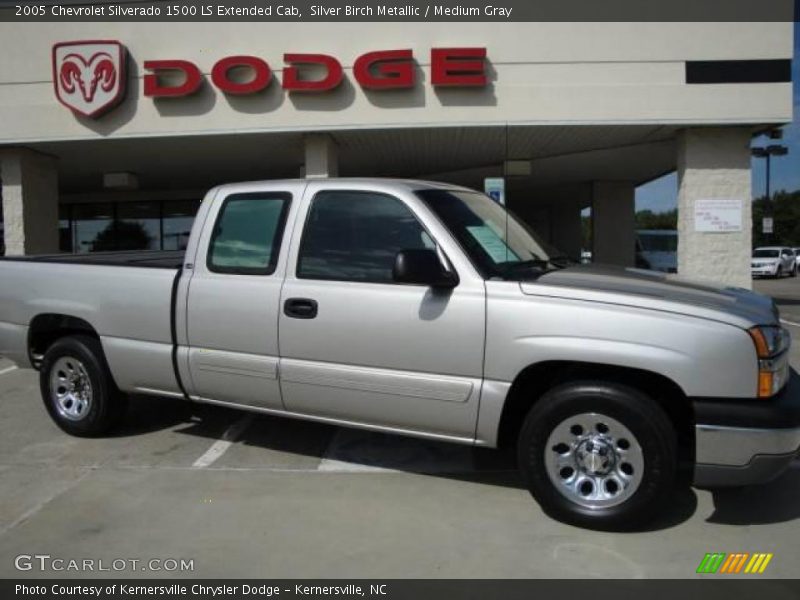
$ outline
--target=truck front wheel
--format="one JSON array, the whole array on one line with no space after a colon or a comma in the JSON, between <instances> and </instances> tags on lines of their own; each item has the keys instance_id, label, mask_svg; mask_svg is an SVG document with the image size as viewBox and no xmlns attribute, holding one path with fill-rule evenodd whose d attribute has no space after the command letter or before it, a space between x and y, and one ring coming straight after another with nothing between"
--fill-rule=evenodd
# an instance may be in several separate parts
<instances>
[{"instance_id":1,"label":"truck front wheel","mask_svg":"<svg viewBox=\"0 0 800 600\"><path fill-rule=\"evenodd\" d=\"M126 406L126 397L116 388L106 363L100 342L91 336L77 335L60 339L51 345L45 354L40 371L40 385L42 397L46 408L51 417L60 428L71 435L90 437L104 434L117 424L124 414Z\"/></svg>"},{"instance_id":2,"label":"truck front wheel","mask_svg":"<svg viewBox=\"0 0 800 600\"><path fill-rule=\"evenodd\" d=\"M518 461L520 470L527 487L546 513L559 520L588 528L618 530L638 528L651 520L671 493L675 483L677 459L675 432L670 419L656 401L634 388L619 384L599 381L582 381L560 385L546 392L535 404L526 417L518 441Z\"/></svg>"}]
</instances>

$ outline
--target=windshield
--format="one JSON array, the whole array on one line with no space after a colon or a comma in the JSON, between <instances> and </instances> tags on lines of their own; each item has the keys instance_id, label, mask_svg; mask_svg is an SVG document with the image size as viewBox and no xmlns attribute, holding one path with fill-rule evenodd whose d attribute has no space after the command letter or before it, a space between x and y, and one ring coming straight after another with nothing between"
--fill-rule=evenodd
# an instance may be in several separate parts
<instances>
[{"instance_id":1,"label":"windshield","mask_svg":"<svg viewBox=\"0 0 800 600\"><path fill-rule=\"evenodd\" d=\"M776 249L756 249L753 253L753 257L758 258L773 258L779 256L779 251Z\"/></svg>"},{"instance_id":2,"label":"windshield","mask_svg":"<svg viewBox=\"0 0 800 600\"><path fill-rule=\"evenodd\" d=\"M417 191L416 195L437 215L458 241L462 247L485 277L521 280L536 277L547 271L566 266L571 261L542 240L504 208L484 194L456 189L427 189Z\"/></svg>"}]
</instances>

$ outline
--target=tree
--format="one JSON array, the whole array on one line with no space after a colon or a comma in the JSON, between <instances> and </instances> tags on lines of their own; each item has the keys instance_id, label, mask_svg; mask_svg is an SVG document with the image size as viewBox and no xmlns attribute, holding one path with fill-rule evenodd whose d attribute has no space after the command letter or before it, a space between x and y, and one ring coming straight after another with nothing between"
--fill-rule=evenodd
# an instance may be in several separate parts
<instances>
[{"instance_id":1,"label":"tree","mask_svg":"<svg viewBox=\"0 0 800 600\"><path fill-rule=\"evenodd\" d=\"M147 232L142 224L138 222L126 221L112 221L107 227L98 233L92 243L91 252L148 249L152 238Z\"/></svg>"},{"instance_id":2,"label":"tree","mask_svg":"<svg viewBox=\"0 0 800 600\"><path fill-rule=\"evenodd\" d=\"M800 247L800 189L789 193L782 189L772 196L771 208L765 196L755 199L752 206L753 220L753 246L774 245ZM762 233L762 218L771 214L773 218L773 235L766 235Z\"/></svg>"},{"instance_id":3,"label":"tree","mask_svg":"<svg viewBox=\"0 0 800 600\"><path fill-rule=\"evenodd\" d=\"M677 208L669 211L655 213L650 210L641 210L636 213L636 229L677 230Z\"/></svg>"},{"instance_id":4,"label":"tree","mask_svg":"<svg viewBox=\"0 0 800 600\"><path fill-rule=\"evenodd\" d=\"M589 250L592 248L592 231L591 216L581 216L582 242L582 249Z\"/></svg>"}]
</instances>

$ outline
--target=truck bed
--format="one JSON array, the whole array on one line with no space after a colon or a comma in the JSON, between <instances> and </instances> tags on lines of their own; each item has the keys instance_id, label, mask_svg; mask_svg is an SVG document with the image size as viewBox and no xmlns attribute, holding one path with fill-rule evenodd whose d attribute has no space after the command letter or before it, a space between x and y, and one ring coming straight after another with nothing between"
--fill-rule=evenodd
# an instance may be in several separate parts
<instances>
[{"instance_id":1,"label":"truck bed","mask_svg":"<svg viewBox=\"0 0 800 600\"><path fill-rule=\"evenodd\" d=\"M103 252L80 254L57 254L11 257L2 257L0 260L9 261L37 262L44 263L89 264L112 266L123 266L168 269L176 269L181 267L186 251L157 251L147 250L145 251L129 251Z\"/></svg>"},{"instance_id":2,"label":"truck bed","mask_svg":"<svg viewBox=\"0 0 800 600\"><path fill-rule=\"evenodd\" d=\"M141 381L148 381L158 389L167 391L178 390L172 365L174 322L173 305L184 252L143 251L98 253L79 255L58 254L23 257L10 257L0 260L0 352L23 364L28 360L28 327L38 317L45 315L64 315L81 320L88 324L101 339L107 359L121 387L136 389Z\"/></svg>"}]
</instances>

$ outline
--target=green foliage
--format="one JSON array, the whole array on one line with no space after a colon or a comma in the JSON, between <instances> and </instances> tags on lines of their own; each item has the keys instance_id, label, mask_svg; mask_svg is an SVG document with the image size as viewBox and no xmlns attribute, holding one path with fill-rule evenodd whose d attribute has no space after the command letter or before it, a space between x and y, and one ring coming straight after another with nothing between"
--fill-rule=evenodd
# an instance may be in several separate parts
<instances>
[{"instance_id":1,"label":"green foliage","mask_svg":"<svg viewBox=\"0 0 800 600\"><path fill-rule=\"evenodd\" d=\"M776 245L795 247L800 247L800 190L789 192L782 190L773 194L771 208L768 204L765 196L755 199L752 206L753 218L753 246ZM657 213L650 210L641 210L636 213L636 229L653 229L676 230L678 213L677 209ZM591 216L581 216L583 248L591 249ZM774 222L772 236L762 234L762 217L772 214Z\"/></svg>"},{"instance_id":2,"label":"green foliage","mask_svg":"<svg viewBox=\"0 0 800 600\"><path fill-rule=\"evenodd\" d=\"M582 248L588 250L592 249L592 230L591 217L585 215L581 217L582 239Z\"/></svg>"},{"instance_id":3,"label":"green foliage","mask_svg":"<svg viewBox=\"0 0 800 600\"><path fill-rule=\"evenodd\" d=\"M677 209L673 209L669 211L655 213L650 210L641 210L636 213L636 229L659 230L677 230Z\"/></svg>"},{"instance_id":4,"label":"green foliage","mask_svg":"<svg viewBox=\"0 0 800 600\"><path fill-rule=\"evenodd\" d=\"M136 222L120 221L112 221L106 228L99 232L93 241L91 249L92 252L107 251L133 250L148 249L151 237L140 223Z\"/></svg>"},{"instance_id":5,"label":"green foliage","mask_svg":"<svg viewBox=\"0 0 800 600\"><path fill-rule=\"evenodd\" d=\"M755 199L752 206L753 212L753 246L776 245L796 247L800 247L800 190L788 192L782 190L772 195L771 208L765 197ZM773 215L773 235L766 235L762 233L762 217Z\"/></svg>"}]
</instances>

